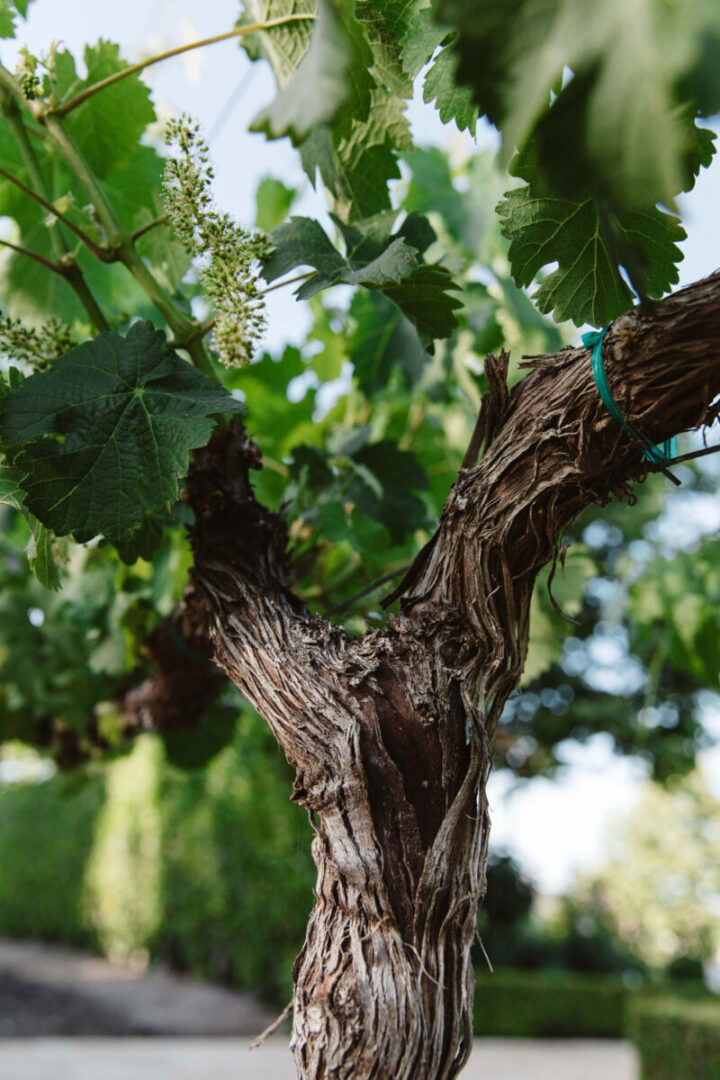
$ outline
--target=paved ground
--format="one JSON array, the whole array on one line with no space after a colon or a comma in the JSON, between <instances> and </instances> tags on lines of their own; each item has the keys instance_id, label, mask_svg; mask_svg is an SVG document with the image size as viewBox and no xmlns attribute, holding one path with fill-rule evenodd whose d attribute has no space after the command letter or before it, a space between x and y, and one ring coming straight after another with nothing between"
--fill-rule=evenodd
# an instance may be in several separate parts
<instances>
[{"instance_id":1,"label":"paved ground","mask_svg":"<svg viewBox=\"0 0 720 1080\"><path fill-rule=\"evenodd\" d=\"M206 1036L211 1035L256 1036L274 1019L274 1014L258 1004L251 995L186 978L160 968L144 971L110 963L99 957L40 943L0 940L0 1037L63 1035L167 1035ZM0 1080L6 1080L1 1067Z\"/></svg>"},{"instance_id":2,"label":"paved ground","mask_svg":"<svg viewBox=\"0 0 720 1080\"><path fill-rule=\"evenodd\" d=\"M285 1041L272 1038L256 1050L249 1050L247 1040L223 1039L194 1040L180 1039L72 1039L8 1040L0 1044L0 1074L4 1080L208 1080L294 1080L295 1073ZM618 1042L503 1040L488 1039L478 1043L462 1078L469 1080L637 1080L634 1057L629 1047Z\"/></svg>"},{"instance_id":3,"label":"paved ground","mask_svg":"<svg viewBox=\"0 0 720 1080\"><path fill-rule=\"evenodd\" d=\"M294 1080L295 1074L285 1037L275 1036L253 1051L250 1042L273 1018L249 995L197 982L160 969L144 973L76 952L40 944L0 940L0 1080L208 1080ZM506 1040L480 1039L463 1076L470 1080L638 1080L633 1050L623 1042Z\"/></svg>"}]
</instances>

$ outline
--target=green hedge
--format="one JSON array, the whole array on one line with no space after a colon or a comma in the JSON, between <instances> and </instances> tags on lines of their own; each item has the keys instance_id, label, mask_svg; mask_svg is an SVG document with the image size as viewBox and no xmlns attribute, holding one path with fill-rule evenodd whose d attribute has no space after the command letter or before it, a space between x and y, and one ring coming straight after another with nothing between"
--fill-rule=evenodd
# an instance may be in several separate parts
<instances>
[{"instance_id":1,"label":"green hedge","mask_svg":"<svg viewBox=\"0 0 720 1080\"><path fill-rule=\"evenodd\" d=\"M474 1007L474 1031L476 1035L535 1037L621 1037L624 1031L628 989L619 978L608 976L577 976L564 972L527 972L499 969L493 974L486 972L477 974Z\"/></svg>"},{"instance_id":2,"label":"green hedge","mask_svg":"<svg viewBox=\"0 0 720 1080\"><path fill-rule=\"evenodd\" d=\"M235 740L202 771L185 773L166 764L162 741L150 735L138 739L132 752L88 776L58 776L44 783L0 787L0 936L29 937L85 945L117 958L147 956L202 975L249 987L278 1005L287 1002L292 962L303 940L316 875L310 856L311 832L305 815L290 803L291 774L263 723L249 711L242 714Z\"/></svg>"},{"instance_id":3,"label":"green hedge","mask_svg":"<svg viewBox=\"0 0 720 1080\"><path fill-rule=\"evenodd\" d=\"M186 774L166 764L161 740L147 735L138 740L132 753L89 775L57 776L46 783L0 787L0 935L46 939L94 947L119 959L144 953L182 969L251 988L280 1005L288 999L292 961L302 943L315 873L309 855L311 832L303 814L289 803L290 773L262 722L250 712L241 715L235 740L202 771ZM520 972L501 968L494 974L478 972L474 1016L477 1035L622 1037L630 991L618 977L579 976L564 972Z\"/></svg>"},{"instance_id":4,"label":"green hedge","mask_svg":"<svg viewBox=\"0 0 720 1080\"><path fill-rule=\"evenodd\" d=\"M0 935L45 939L70 944L85 944L89 937L83 921L85 866L93 844L94 823L104 800L103 783L97 778L89 782L65 776L40 784L0 786Z\"/></svg>"},{"instance_id":5,"label":"green hedge","mask_svg":"<svg viewBox=\"0 0 720 1080\"><path fill-rule=\"evenodd\" d=\"M698 979L679 986L665 982L645 984L634 990L616 975L580 975L562 970L529 971L499 968L492 974L485 970L477 972L474 1008L474 1031L476 1035L512 1037L626 1037L629 1020L646 1002L653 1003L668 996L691 1009L713 1003L715 999ZM675 1080L685 1080L685 1074L678 1073ZM715 1079L720 1080L720 1070Z\"/></svg>"},{"instance_id":6,"label":"green hedge","mask_svg":"<svg viewBox=\"0 0 720 1080\"><path fill-rule=\"evenodd\" d=\"M628 1027L628 1032L639 1053L642 1080L718 1080L720 1076L720 1003L716 1001L693 1002L675 998L639 999L631 1005Z\"/></svg>"}]
</instances>

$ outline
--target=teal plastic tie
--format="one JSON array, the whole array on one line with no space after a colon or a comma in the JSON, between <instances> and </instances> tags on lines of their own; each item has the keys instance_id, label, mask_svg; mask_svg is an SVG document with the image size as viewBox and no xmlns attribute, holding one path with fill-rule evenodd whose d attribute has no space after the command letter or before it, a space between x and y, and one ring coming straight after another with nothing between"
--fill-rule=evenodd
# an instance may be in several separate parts
<instances>
[{"instance_id":1,"label":"teal plastic tie","mask_svg":"<svg viewBox=\"0 0 720 1080\"><path fill-rule=\"evenodd\" d=\"M654 464L667 465L677 456L677 438L673 437L655 446L624 417L613 396L606 377L602 353L603 341L609 326L599 331L591 331L581 335L584 348L592 350L591 359L593 377L600 396L605 406L612 417L631 437L643 447L645 459Z\"/></svg>"}]
</instances>

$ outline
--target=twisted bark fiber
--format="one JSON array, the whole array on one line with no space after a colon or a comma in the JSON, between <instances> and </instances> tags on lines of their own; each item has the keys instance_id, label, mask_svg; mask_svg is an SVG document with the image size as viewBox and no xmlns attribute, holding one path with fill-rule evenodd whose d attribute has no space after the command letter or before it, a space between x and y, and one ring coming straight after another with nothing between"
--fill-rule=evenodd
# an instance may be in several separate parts
<instances>
[{"instance_id":1,"label":"twisted bark fiber","mask_svg":"<svg viewBox=\"0 0 720 1080\"><path fill-rule=\"evenodd\" d=\"M284 521L254 502L249 471L260 466L260 455L239 424L219 432L195 458L187 496L195 511L193 595L201 599L216 662L267 720L296 773L293 798L309 811L315 830L313 853L318 868L317 897L295 972L293 1051L302 1080L446 1080L459 1074L470 1050L472 983L470 949L484 887L489 824L485 792L492 738L504 704L522 671L527 649L530 599L537 572L554 557L563 529L586 505L632 495L630 484L647 471L641 452L609 417L594 387L588 352L574 348L530 360L526 377L509 395L505 388L506 354L487 360L492 389L458 480L450 493L437 531L403 581L401 613L359 640L308 612L293 594L289 579ZM720 341L720 277L712 277L644 311L635 309L617 321L605 336L604 355L609 385L626 416L655 442L714 417L712 401L720 389L720 367L714 355Z\"/></svg>"}]
</instances>

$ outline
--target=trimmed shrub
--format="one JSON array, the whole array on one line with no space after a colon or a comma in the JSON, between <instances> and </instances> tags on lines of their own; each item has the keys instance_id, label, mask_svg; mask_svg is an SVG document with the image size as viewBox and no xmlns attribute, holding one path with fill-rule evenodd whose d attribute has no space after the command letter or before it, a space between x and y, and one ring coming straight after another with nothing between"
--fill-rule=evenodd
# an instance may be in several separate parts
<instances>
[{"instance_id":1,"label":"trimmed shrub","mask_svg":"<svg viewBox=\"0 0 720 1080\"><path fill-rule=\"evenodd\" d=\"M625 1014L628 989L620 979L608 976L576 976L563 972L527 972L499 969L493 974L487 972L477 973L474 1009L474 1031L476 1035L536 1037L623 1037Z\"/></svg>"},{"instance_id":2,"label":"trimmed shrub","mask_svg":"<svg viewBox=\"0 0 720 1080\"><path fill-rule=\"evenodd\" d=\"M717 1080L720 1076L720 1002L714 1001L694 1002L677 998L639 998L632 1003L629 1012L628 1032L639 1053L642 1080Z\"/></svg>"},{"instance_id":3,"label":"trimmed shrub","mask_svg":"<svg viewBox=\"0 0 720 1080\"><path fill-rule=\"evenodd\" d=\"M704 965L702 959L696 956L688 955L681 955L674 958L667 966L665 972L667 978L672 981L684 982L690 980L702 982L704 975Z\"/></svg>"},{"instance_id":4,"label":"trimmed shrub","mask_svg":"<svg viewBox=\"0 0 720 1080\"><path fill-rule=\"evenodd\" d=\"M87 776L57 776L42 784L14 784L0 790L0 935L36 938L89 946L117 959L146 955L197 974L246 986L275 1004L284 1005L290 993L292 962L302 944L316 873L310 856L311 831L303 812L290 804L291 774L267 729L254 713L243 710L234 741L211 760L205 769L186 773L165 763L162 743L156 736L140 736L131 753Z\"/></svg>"},{"instance_id":5,"label":"trimmed shrub","mask_svg":"<svg viewBox=\"0 0 720 1080\"><path fill-rule=\"evenodd\" d=\"M0 935L50 940L67 944L86 944L89 934L84 924L85 868L93 847L95 821L105 799L104 782L101 776L86 777L61 775L43 783L15 784L0 788Z\"/></svg>"},{"instance_id":6,"label":"trimmed shrub","mask_svg":"<svg viewBox=\"0 0 720 1080\"><path fill-rule=\"evenodd\" d=\"M579 975L561 970L527 971L500 967L494 974L482 969L476 973L476 990L474 1006L474 1031L476 1035L511 1037L626 1037L628 1016L635 1013L636 1003L654 1002L671 994L681 1002L708 1004L720 1010L720 1006L701 981L687 981L678 985L651 983L633 987L617 976L599 975ZM675 1080L686 1080L685 1074L678 1073ZM720 1071L715 1079L720 1080Z\"/></svg>"}]
</instances>

